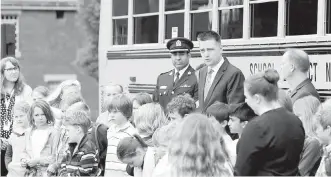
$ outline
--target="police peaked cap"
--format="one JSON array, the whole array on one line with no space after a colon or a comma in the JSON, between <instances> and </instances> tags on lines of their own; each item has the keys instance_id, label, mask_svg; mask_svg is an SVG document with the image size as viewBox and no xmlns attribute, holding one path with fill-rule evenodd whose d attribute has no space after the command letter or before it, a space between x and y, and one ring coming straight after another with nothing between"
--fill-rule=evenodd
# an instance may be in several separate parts
<instances>
[{"instance_id":1,"label":"police peaked cap","mask_svg":"<svg viewBox=\"0 0 331 177\"><path fill-rule=\"evenodd\" d=\"M188 39L183 37L177 37L179 38L174 38L168 41L166 45L170 52L179 52L183 51L190 52L190 51L194 46L194 45L191 40Z\"/></svg>"}]
</instances>

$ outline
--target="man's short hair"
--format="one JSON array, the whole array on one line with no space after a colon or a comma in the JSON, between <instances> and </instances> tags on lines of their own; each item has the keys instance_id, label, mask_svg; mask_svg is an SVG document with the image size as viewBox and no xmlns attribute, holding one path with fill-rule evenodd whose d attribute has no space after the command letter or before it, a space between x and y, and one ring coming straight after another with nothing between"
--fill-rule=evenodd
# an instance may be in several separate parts
<instances>
[{"instance_id":1,"label":"man's short hair","mask_svg":"<svg viewBox=\"0 0 331 177\"><path fill-rule=\"evenodd\" d=\"M167 108L168 112L171 113L175 112L177 111L181 117L183 117L187 114L189 114L193 112L195 110L196 106L194 100L189 94L184 94L186 95L180 95L175 97L168 103Z\"/></svg>"},{"instance_id":2,"label":"man's short hair","mask_svg":"<svg viewBox=\"0 0 331 177\"><path fill-rule=\"evenodd\" d=\"M108 111L111 112L113 110L117 110L121 112L125 117L129 119L132 116L133 106L131 99L124 94L118 94L120 95L116 95L110 102L108 106Z\"/></svg>"},{"instance_id":3,"label":"man's short hair","mask_svg":"<svg viewBox=\"0 0 331 177\"><path fill-rule=\"evenodd\" d=\"M214 39L215 41L220 43L221 41L221 37L217 32L213 31L207 31L200 33L197 38L198 40L202 41L211 40L209 39Z\"/></svg>"},{"instance_id":4,"label":"man's short hair","mask_svg":"<svg viewBox=\"0 0 331 177\"><path fill-rule=\"evenodd\" d=\"M77 126L81 127L84 133L87 133L91 125L91 121L89 116L86 111L80 110L71 110L73 111L68 111L65 113L64 120L64 124L73 126Z\"/></svg>"},{"instance_id":5,"label":"man's short hair","mask_svg":"<svg viewBox=\"0 0 331 177\"><path fill-rule=\"evenodd\" d=\"M309 58L308 54L304 51L299 49L287 49L284 55L287 55L288 59L293 63L298 70L305 73L308 72L310 65Z\"/></svg>"}]
</instances>

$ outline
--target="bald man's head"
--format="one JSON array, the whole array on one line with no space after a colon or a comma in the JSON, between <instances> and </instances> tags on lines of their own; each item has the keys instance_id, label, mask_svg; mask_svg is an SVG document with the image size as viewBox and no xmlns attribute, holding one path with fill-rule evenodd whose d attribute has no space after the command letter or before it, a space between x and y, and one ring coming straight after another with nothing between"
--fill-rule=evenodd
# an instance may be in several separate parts
<instances>
[{"instance_id":1,"label":"bald man's head","mask_svg":"<svg viewBox=\"0 0 331 177\"><path fill-rule=\"evenodd\" d=\"M308 72L310 66L309 57L307 53L302 50L298 49L289 49L284 53L283 58L287 60L292 64L293 64L295 69L301 72L306 73Z\"/></svg>"}]
</instances>

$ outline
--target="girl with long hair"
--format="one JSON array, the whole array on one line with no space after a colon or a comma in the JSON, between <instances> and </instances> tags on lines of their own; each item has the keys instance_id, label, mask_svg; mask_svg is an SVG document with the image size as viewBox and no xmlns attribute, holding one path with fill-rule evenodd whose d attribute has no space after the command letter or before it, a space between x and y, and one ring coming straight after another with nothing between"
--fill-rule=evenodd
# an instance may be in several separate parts
<instances>
[{"instance_id":1,"label":"girl with long hair","mask_svg":"<svg viewBox=\"0 0 331 177\"><path fill-rule=\"evenodd\" d=\"M56 146L59 138L58 133L53 126L54 126L54 118L50 107L46 101L38 100L31 105L29 116L29 123L31 127L26 133L26 137L25 142L26 146L23 157L21 160L21 165L27 168L27 173L31 175L38 176L42 176L47 175L46 170L49 164L54 163L55 159L56 150Z\"/></svg>"},{"instance_id":2,"label":"girl with long hair","mask_svg":"<svg viewBox=\"0 0 331 177\"><path fill-rule=\"evenodd\" d=\"M163 158L168 158L171 170L166 170L171 173L166 176L183 177L189 176L192 177L201 177L224 176L233 176L226 162L226 158L221 146L220 139L220 134L217 129L213 125L211 120L207 116L200 114L194 113L196 114L191 114L185 117L183 121L179 124L170 143L169 148L169 153Z\"/></svg>"}]
</instances>

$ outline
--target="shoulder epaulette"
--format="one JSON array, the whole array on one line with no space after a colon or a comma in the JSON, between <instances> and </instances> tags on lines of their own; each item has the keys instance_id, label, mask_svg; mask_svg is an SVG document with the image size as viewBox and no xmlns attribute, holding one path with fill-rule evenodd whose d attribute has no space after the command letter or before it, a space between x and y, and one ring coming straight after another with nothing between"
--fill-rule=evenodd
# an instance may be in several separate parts
<instances>
[{"instance_id":1,"label":"shoulder epaulette","mask_svg":"<svg viewBox=\"0 0 331 177\"><path fill-rule=\"evenodd\" d=\"M172 70L159 74L162 75L169 74L174 70Z\"/></svg>"}]
</instances>

